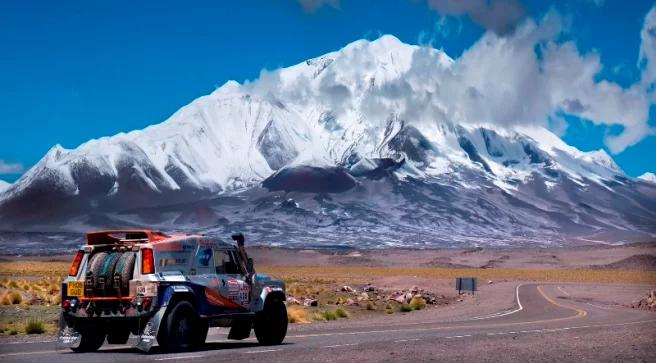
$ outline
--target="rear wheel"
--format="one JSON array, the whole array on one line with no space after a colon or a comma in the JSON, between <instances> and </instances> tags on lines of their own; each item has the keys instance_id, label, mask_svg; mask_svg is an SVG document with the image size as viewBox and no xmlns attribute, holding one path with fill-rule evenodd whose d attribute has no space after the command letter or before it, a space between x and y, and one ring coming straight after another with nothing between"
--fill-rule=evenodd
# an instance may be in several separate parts
<instances>
[{"instance_id":1,"label":"rear wheel","mask_svg":"<svg viewBox=\"0 0 656 363\"><path fill-rule=\"evenodd\" d=\"M257 313L254 326L254 331L259 343L265 345L276 345L281 344L285 337L287 331L288 321L286 308L284 304L281 300L276 299L266 303L264 309L260 312Z\"/></svg>"},{"instance_id":2,"label":"rear wheel","mask_svg":"<svg viewBox=\"0 0 656 363\"><path fill-rule=\"evenodd\" d=\"M106 330L104 326L100 324L92 326L86 325L80 328L81 340L79 346L71 349L75 352L81 353L82 352L92 352L98 350L103 344L105 340L106 335Z\"/></svg>"},{"instance_id":3,"label":"rear wheel","mask_svg":"<svg viewBox=\"0 0 656 363\"><path fill-rule=\"evenodd\" d=\"M183 300L176 303L165 317L163 323L163 329L160 329L157 339L159 344L164 350L171 351L182 351L187 350L197 345L203 331L199 331L201 327L201 322L192 304L187 301Z\"/></svg>"}]
</instances>

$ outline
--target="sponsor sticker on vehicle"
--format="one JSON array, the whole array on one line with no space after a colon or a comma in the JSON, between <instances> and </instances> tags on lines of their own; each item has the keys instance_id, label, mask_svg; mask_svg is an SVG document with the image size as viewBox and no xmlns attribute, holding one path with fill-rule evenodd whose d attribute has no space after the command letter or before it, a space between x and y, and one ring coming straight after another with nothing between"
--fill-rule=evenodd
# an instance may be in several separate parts
<instances>
[{"instance_id":1,"label":"sponsor sticker on vehicle","mask_svg":"<svg viewBox=\"0 0 656 363\"><path fill-rule=\"evenodd\" d=\"M227 279L228 293L228 298L234 301L239 301L240 285L239 281L235 279L229 279L228 281Z\"/></svg>"}]
</instances>

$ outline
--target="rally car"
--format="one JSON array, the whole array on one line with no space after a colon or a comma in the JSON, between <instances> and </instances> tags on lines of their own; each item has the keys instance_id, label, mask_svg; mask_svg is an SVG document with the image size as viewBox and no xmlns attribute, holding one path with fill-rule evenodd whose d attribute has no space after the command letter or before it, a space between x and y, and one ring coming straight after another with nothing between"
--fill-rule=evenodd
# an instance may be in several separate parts
<instances>
[{"instance_id":1,"label":"rally car","mask_svg":"<svg viewBox=\"0 0 656 363\"><path fill-rule=\"evenodd\" d=\"M85 243L77 253L62 286L61 312L57 345L78 352L96 351L105 341L110 344L127 344L131 334L136 337L136 347L148 352L156 341L163 350L180 351L200 346L205 342L209 326L230 327L228 338L240 340L249 337L252 329L259 343L266 345L280 344L284 339L288 326L284 283L255 272L253 261L245 252L243 234L232 234L235 245L202 235L169 235L148 230L113 230L88 233Z\"/></svg>"}]
</instances>

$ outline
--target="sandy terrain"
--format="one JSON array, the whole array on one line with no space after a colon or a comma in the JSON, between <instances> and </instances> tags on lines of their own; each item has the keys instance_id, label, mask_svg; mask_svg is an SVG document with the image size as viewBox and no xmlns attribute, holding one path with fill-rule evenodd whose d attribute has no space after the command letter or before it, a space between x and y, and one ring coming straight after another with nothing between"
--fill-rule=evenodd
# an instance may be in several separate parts
<instances>
[{"instance_id":1,"label":"sandy terrain","mask_svg":"<svg viewBox=\"0 0 656 363\"><path fill-rule=\"evenodd\" d=\"M364 250L306 250L258 247L251 248L249 252L259 265L302 266L318 266L341 265L372 266L390 267L394 266L439 267L511 268L518 269L583 268L619 268L631 270L656 270L656 266L647 262L656 259L656 243L643 243L623 246L613 246L597 245L571 248L531 249L522 248L512 249L500 248L488 249L482 248L414 250L406 249ZM632 257L642 255L648 258L639 258L627 264L610 265Z\"/></svg>"}]
</instances>

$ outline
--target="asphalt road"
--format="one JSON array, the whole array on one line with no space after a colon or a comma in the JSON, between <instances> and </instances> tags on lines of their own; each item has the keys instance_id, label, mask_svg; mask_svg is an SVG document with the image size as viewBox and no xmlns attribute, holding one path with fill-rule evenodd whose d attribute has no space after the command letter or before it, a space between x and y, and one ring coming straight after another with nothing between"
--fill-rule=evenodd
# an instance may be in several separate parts
<instances>
[{"instance_id":1,"label":"asphalt road","mask_svg":"<svg viewBox=\"0 0 656 363\"><path fill-rule=\"evenodd\" d=\"M208 344L201 350L186 353L164 354L155 350L149 354L144 354L128 346L105 346L95 353L76 354L66 350L56 350L53 341L4 344L0 346L0 362L127 362L160 361L282 361L291 362L318 361L350 361L354 360L387 361L533 361L656 361L656 313L598 305L582 300L572 300L567 292L576 286L526 284L516 288L516 309L455 321L428 321L390 326L352 327L332 327L322 324L299 330L292 325L283 345L269 347L261 346L252 338L239 342L225 340L224 335L210 335Z\"/></svg>"}]
</instances>

